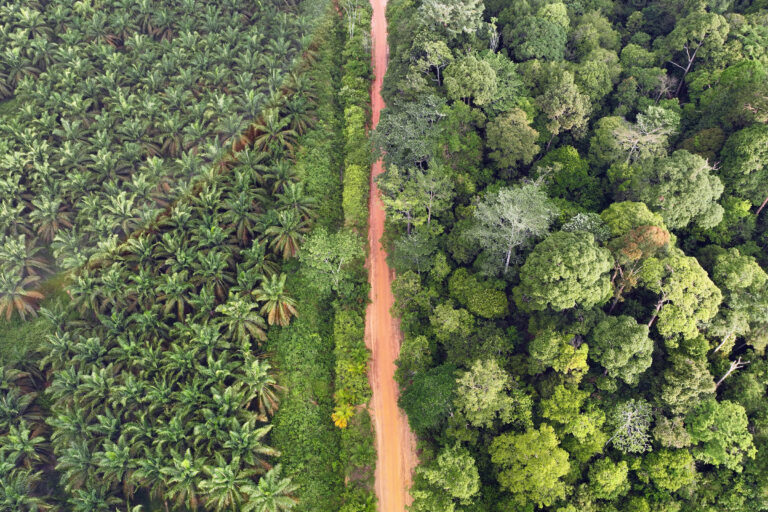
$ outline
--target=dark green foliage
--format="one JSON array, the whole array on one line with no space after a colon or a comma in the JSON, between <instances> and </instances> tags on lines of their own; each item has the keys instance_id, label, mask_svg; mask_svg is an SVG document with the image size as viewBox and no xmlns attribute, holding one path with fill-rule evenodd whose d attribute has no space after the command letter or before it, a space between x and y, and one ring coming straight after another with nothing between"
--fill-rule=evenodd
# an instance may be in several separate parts
<instances>
[{"instance_id":1,"label":"dark green foliage","mask_svg":"<svg viewBox=\"0 0 768 512\"><path fill-rule=\"evenodd\" d=\"M446 364L416 375L404 389L399 400L399 404L407 414L410 425L418 435L427 435L431 431L439 431L444 425L445 421L453 409L456 384L456 366Z\"/></svg>"},{"instance_id":2,"label":"dark green foliage","mask_svg":"<svg viewBox=\"0 0 768 512\"><path fill-rule=\"evenodd\" d=\"M553 21L537 15L529 15L505 27L504 35L508 46L514 54L516 60L521 61L532 59L540 59L556 61L563 59L565 50L566 38L566 31L563 26Z\"/></svg>"},{"instance_id":3,"label":"dark green foliage","mask_svg":"<svg viewBox=\"0 0 768 512\"><path fill-rule=\"evenodd\" d=\"M577 204L587 210L592 211L596 210L603 200L600 181L589 173L589 167L588 162L580 157L576 149L571 146L563 146L549 152L536 164L535 175L539 176L547 183L546 188L548 195L552 197L562 198Z\"/></svg>"}]
</instances>

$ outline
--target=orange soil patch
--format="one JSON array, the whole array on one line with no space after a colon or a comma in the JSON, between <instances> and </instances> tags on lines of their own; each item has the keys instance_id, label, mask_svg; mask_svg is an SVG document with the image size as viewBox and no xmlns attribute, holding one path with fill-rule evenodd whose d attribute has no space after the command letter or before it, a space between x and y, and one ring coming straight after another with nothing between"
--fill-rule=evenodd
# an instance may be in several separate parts
<instances>
[{"instance_id":1,"label":"orange soil patch","mask_svg":"<svg viewBox=\"0 0 768 512\"><path fill-rule=\"evenodd\" d=\"M398 387L394 379L395 361L399 353L401 338L398 321L393 317L390 311L394 301L391 289L394 273L389 268L386 261L386 253L380 242L384 229L385 213L378 188L372 179L383 171L382 161L378 161L372 166L369 208L369 259L367 263L371 288L366 323L366 342L373 355L368 376L372 389L372 397L369 407L376 433L377 464L375 475L375 486L381 512L405 512L405 506L411 502L408 492L411 482L411 473L417 462L415 447L415 437L410 431L405 414L397 407ZM386 0L370 0L373 8L372 27L372 62L374 70L374 80L371 92L372 114L372 126L376 127L384 103L380 93L388 59L387 30L385 14Z\"/></svg>"}]
</instances>

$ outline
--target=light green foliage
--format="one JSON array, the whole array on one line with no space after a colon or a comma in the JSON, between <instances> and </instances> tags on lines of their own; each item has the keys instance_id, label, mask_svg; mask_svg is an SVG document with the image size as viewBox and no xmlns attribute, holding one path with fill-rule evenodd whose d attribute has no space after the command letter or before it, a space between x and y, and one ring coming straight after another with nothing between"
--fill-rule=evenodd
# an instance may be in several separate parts
<instances>
[{"instance_id":1,"label":"light green foliage","mask_svg":"<svg viewBox=\"0 0 768 512\"><path fill-rule=\"evenodd\" d=\"M768 92L768 70L763 63L758 60L744 59L717 73L717 78L705 80L701 87L699 103L702 109L701 123L707 126L718 125L727 130L735 128L741 128L755 122L765 122L768 117L768 112L765 108L766 96ZM714 86L710 85L715 82Z\"/></svg>"},{"instance_id":2,"label":"light green foliage","mask_svg":"<svg viewBox=\"0 0 768 512\"><path fill-rule=\"evenodd\" d=\"M757 451L753 444L752 435L748 429L748 422L745 410L740 404L726 400L720 401L710 398L696 406L686 417L686 425L694 444L699 444L692 449L695 458L708 464L723 465L736 472L741 472L745 458L754 458Z\"/></svg>"},{"instance_id":3,"label":"light green foliage","mask_svg":"<svg viewBox=\"0 0 768 512\"><path fill-rule=\"evenodd\" d=\"M710 373L705 360L689 357L679 354L673 354L669 361L670 365L663 374L663 384L661 390L661 401L670 409L673 414L682 414L687 412L702 400L713 395L715 388L714 379Z\"/></svg>"},{"instance_id":4,"label":"light green foliage","mask_svg":"<svg viewBox=\"0 0 768 512\"><path fill-rule=\"evenodd\" d=\"M613 203L600 214L602 219L610 230L612 235L616 237L623 235L640 226L651 226L664 227L663 219L660 214L650 211L645 203L625 201Z\"/></svg>"},{"instance_id":5,"label":"light green foliage","mask_svg":"<svg viewBox=\"0 0 768 512\"><path fill-rule=\"evenodd\" d=\"M514 252L532 239L542 236L547 232L557 212L556 208L539 186L530 184L515 188L502 188L496 193L488 196L476 206L474 213L474 223L468 234L469 238L478 244L489 253L495 273L508 271Z\"/></svg>"},{"instance_id":6,"label":"light green foliage","mask_svg":"<svg viewBox=\"0 0 768 512\"><path fill-rule=\"evenodd\" d=\"M609 417L609 423L613 431L609 440L615 448L625 453L641 453L647 451L650 447L650 437L648 433L651 422L651 408L649 403L643 400L632 399L617 405Z\"/></svg>"},{"instance_id":7,"label":"light green foliage","mask_svg":"<svg viewBox=\"0 0 768 512\"><path fill-rule=\"evenodd\" d=\"M457 36L463 33L472 33L479 27L482 21L483 4L482 0L425 0L418 11L426 24L439 30L444 30L451 36Z\"/></svg>"},{"instance_id":8,"label":"light green foliage","mask_svg":"<svg viewBox=\"0 0 768 512\"><path fill-rule=\"evenodd\" d=\"M709 321L717 312L722 299L722 294L695 258L684 255L680 249L670 251L669 256L659 259L654 257L648 258L641 272L641 281L647 289L657 294L659 298L652 314L659 319L656 324L658 332L667 339L679 335L686 339L695 338L699 333L699 326Z\"/></svg>"},{"instance_id":9,"label":"light green foliage","mask_svg":"<svg viewBox=\"0 0 768 512\"><path fill-rule=\"evenodd\" d=\"M442 303L434 308L434 313L430 318L430 322L434 331L435 337L442 342L450 342L455 343L459 340L467 340L473 331L475 324L475 317L464 308L455 309L450 303Z\"/></svg>"},{"instance_id":10,"label":"light green foliage","mask_svg":"<svg viewBox=\"0 0 768 512\"><path fill-rule=\"evenodd\" d=\"M551 77L544 86L542 94L536 97L536 102L544 117L544 122L548 131L554 136L566 131L572 131L576 137L581 134L585 128L590 110L589 98L578 89L574 82L574 75L568 71L563 71Z\"/></svg>"},{"instance_id":11,"label":"light green foliage","mask_svg":"<svg viewBox=\"0 0 768 512\"><path fill-rule=\"evenodd\" d=\"M593 103L599 105L612 90L620 75L621 69L619 65L619 58L616 52L603 49L596 49L591 52L576 66L572 67L575 77L575 82L581 91L588 96Z\"/></svg>"},{"instance_id":12,"label":"light green foliage","mask_svg":"<svg viewBox=\"0 0 768 512\"><path fill-rule=\"evenodd\" d=\"M673 450L663 449L649 454L643 460L642 469L638 476L648 478L659 488L666 491L674 492L693 483L696 475L693 457L688 450Z\"/></svg>"},{"instance_id":13,"label":"light green foliage","mask_svg":"<svg viewBox=\"0 0 768 512\"><path fill-rule=\"evenodd\" d=\"M361 238L351 231L342 230L332 234L321 228L314 231L306 241L300 253L300 261L304 264L310 283L324 293L332 291L345 295L351 292L352 279L351 266L356 262L361 261L364 255Z\"/></svg>"},{"instance_id":14,"label":"light green foliage","mask_svg":"<svg viewBox=\"0 0 768 512\"><path fill-rule=\"evenodd\" d=\"M422 42L414 42L414 50L418 49L418 53L419 57L416 64L422 72L430 72L434 69L435 75L435 80L438 84L442 82L441 73L444 68L454 60L453 54L450 49L444 41L439 40L429 40Z\"/></svg>"},{"instance_id":15,"label":"light green foliage","mask_svg":"<svg viewBox=\"0 0 768 512\"><path fill-rule=\"evenodd\" d=\"M450 169L444 166L434 164L425 170L418 168L404 168L393 165L378 178L378 184L384 195L382 200L393 220L406 224L406 228L409 235L412 226L430 225L434 215L439 215L451 207L454 194L454 186Z\"/></svg>"},{"instance_id":16,"label":"light green foliage","mask_svg":"<svg viewBox=\"0 0 768 512\"><path fill-rule=\"evenodd\" d=\"M665 416L658 416L656 420L653 432L654 439L664 447L673 448L685 448L691 445L691 439L690 435L685 428L684 419L682 416L676 416L672 418L668 418Z\"/></svg>"},{"instance_id":17,"label":"light green foliage","mask_svg":"<svg viewBox=\"0 0 768 512\"><path fill-rule=\"evenodd\" d=\"M337 405L341 403L348 403L354 406L366 403L369 398L371 391L367 381L367 370L370 354L365 345L364 336L364 319L356 312L348 310L338 310L335 316L333 327L334 348L336 380L335 384Z\"/></svg>"},{"instance_id":18,"label":"light green foliage","mask_svg":"<svg viewBox=\"0 0 768 512\"><path fill-rule=\"evenodd\" d=\"M409 336L404 338L400 348L399 356L397 360L396 379L403 385L409 381L415 375L428 369L432 360L432 353L429 342L426 336L421 335L413 337Z\"/></svg>"},{"instance_id":19,"label":"light green foliage","mask_svg":"<svg viewBox=\"0 0 768 512\"><path fill-rule=\"evenodd\" d=\"M723 16L702 10L695 10L677 22L674 29L664 38L658 40L658 48L665 53L665 57L672 58L678 68L683 71L683 78L690 70L696 57L706 58L711 50L717 51L723 46L729 30L729 25ZM686 54L680 59L675 61L677 52Z\"/></svg>"},{"instance_id":20,"label":"light green foliage","mask_svg":"<svg viewBox=\"0 0 768 512\"><path fill-rule=\"evenodd\" d=\"M623 158L624 154L615 133L622 130L629 130L630 126L628 122L623 118L618 116L607 116L599 119L595 124L590 140L589 156L591 161L598 166L607 166Z\"/></svg>"},{"instance_id":21,"label":"light green foliage","mask_svg":"<svg viewBox=\"0 0 768 512\"><path fill-rule=\"evenodd\" d=\"M515 302L522 310L531 311L550 309L559 311L579 305L588 308L606 302L611 293L608 273L612 265L609 251L598 246L591 234L583 232L570 233L560 232L551 235L536 246L521 269L521 281L519 286L514 289Z\"/></svg>"},{"instance_id":22,"label":"light green foliage","mask_svg":"<svg viewBox=\"0 0 768 512\"><path fill-rule=\"evenodd\" d=\"M491 460L499 468L498 481L502 487L512 493L516 502L522 506L532 504L540 507L549 506L566 495L567 488L562 479L569 471L568 453L559 447L559 442L553 428L545 423L537 429L531 429L522 434L505 433L495 438L489 448Z\"/></svg>"},{"instance_id":23,"label":"light green foliage","mask_svg":"<svg viewBox=\"0 0 768 512\"><path fill-rule=\"evenodd\" d=\"M455 505L468 506L473 504L473 497L480 491L480 480L478 471L473 458L469 451L457 444L443 449L434 461L417 468L416 492L411 493L415 501L410 510L428 512L448 512L456 510ZM428 486L419 485L421 478Z\"/></svg>"},{"instance_id":24,"label":"light green foliage","mask_svg":"<svg viewBox=\"0 0 768 512\"><path fill-rule=\"evenodd\" d=\"M708 333L719 337L718 351L722 346L731 347L736 336L745 336L748 341L755 344L758 349L764 349L759 334L768 322L765 312L768 311L768 276L753 257L741 255L738 249L732 248L716 257L713 269L712 278L724 294L723 306L708 328ZM757 335L753 337L749 334L753 331ZM726 355L730 350L724 350Z\"/></svg>"},{"instance_id":25,"label":"light green foliage","mask_svg":"<svg viewBox=\"0 0 768 512\"><path fill-rule=\"evenodd\" d=\"M568 30L570 22L566 6L563 2L555 2L553 3L547 3L538 10L537 16L554 23L560 25L563 29Z\"/></svg>"},{"instance_id":26,"label":"light green foliage","mask_svg":"<svg viewBox=\"0 0 768 512\"><path fill-rule=\"evenodd\" d=\"M667 151L669 138L679 132L680 116L676 111L653 105L649 105L638 115L635 123L621 123L612 130L612 134L627 164L665 156Z\"/></svg>"},{"instance_id":27,"label":"light green foliage","mask_svg":"<svg viewBox=\"0 0 768 512\"><path fill-rule=\"evenodd\" d=\"M587 213L580 213L575 215L566 223L562 226L561 230L567 232L577 232L581 231L590 233L594 236L596 241L602 243L611 237L611 232L607 225L599 214L592 212Z\"/></svg>"},{"instance_id":28,"label":"light green foliage","mask_svg":"<svg viewBox=\"0 0 768 512\"><path fill-rule=\"evenodd\" d=\"M507 297L503 290L499 290L488 284L480 282L475 275L470 274L466 269L460 268L453 272L448 282L450 294L472 313L483 318L500 318L508 315L508 304Z\"/></svg>"},{"instance_id":29,"label":"light green foliage","mask_svg":"<svg viewBox=\"0 0 768 512\"><path fill-rule=\"evenodd\" d=\"M666 225L671 229L682 228L693 222L704 228L713 227L722 220L723 208L716 203L723 191L722 181L712 174L711 166L701 157L679 149L667 158L662 158L644 166L641 172L637 173L629 187L629 195L635 199L645 202L651 210L658 211L664 219Z\"/></svg>"},{"instance_id":30,"label":"light green foliage","mask_svg":"<svg viewBox=\"0 0 768 512\"><path fill-rule=\"evenodd\" d=\"M608 19L596 10L591 10L584 13L579 19L570 36L575 49L576 56L580 59L599 48L615 51L619 51L620 39L620 35L613 27Z\"/></svg>"},{"instance_id":31,"label":"light green foliage","mask_svg":"<svg viewBox=\"0 0 768 512\"><path fill-rule=\"evenodd\" d=\"M617 463L608 458L598 460L590 466L588 473L589 479L590 491L596 498L606 500L613 500L627 493L630 488L629 482L627 481L628 471L628 467L627 462L622 460Z\"/></svg>"},{"instance_id":32,"label":"light green foliage","mask_svg":"<svg viewBox=\"0 0 768 512\"><path fill-rule=\"evenodd\" d=\"M342 194L342 207L344 212L345 222L347 226L363 230L367 223L367 206L369 179L369 168L354 164L347 165L345 170Z\"/></svg>"},{"instance_id":33,"label":"light green foliage","mask_svg":"<svg viewBox=\"0 0 768 512\"><path fill-rule=\"evenodd\" d=\"M540 147L536 143L540 133L531 127L527 114L521 109L517 108L497 117L487 125L486 137L488 147L491 151L489 154L490 158L497 162L500 168L515 169L520 165L529 165L540 151Z\"/></svg>"},{"instance_id":34,"label":"light green foliage","mask_svg":"<svg viewBox=\"0 0 768 512\"><path fill-rule=\"evenodd\" d=\"M602 193L600 181L589 173L589 166L586 160L582 159L575 148L571 146L562 146L549 152L535 164L533 175L546 182L546 191L551 197L562 198L577 204L588 210L595 210L602 201Z\"/></svg>"},{"instance_id":35,"label":"light green foliage","mask_svg":"<svg viewBox=\"0 0 768 512\"><path fill-rule=\"evenodd\" d=\"M556 387L551 397L540 401L541 416L561 425L563 433L573 435L581 444L598 434L605 421L605 415L601 411L593 409L582 411L582 407L589 394L588 392L579 390L576 386L561 386Z\"/></svg>"},{"instance_id":36,"label":"light green foliage","mask_svg":"<svg viewBox=\"0 0 768 512\"><path fill-rule=\"evenodd\" d=\"M370 172L368 154L366 150L368 144L365 125L367 120L365 112L361 105L352 105L345 108L344 114L345 164L343 175L342 204L346 226L363 230L367 224L368 212L367 208Z\"/></svg>"},{"instance_id":37,"label":"light green foliage","mask_svg":"<svg viewBox=\"0 0 768 512\"><path fill-rule=\"evenodd\" d=\"M754 124L731 135L726 141L721 153L722 161L721 175L729 192L737 196L746 198L756 205L761 204L768 196L768 126L761 124Z\"/></svg>"},{"instance_id":38,"label":"light green foliage","mask_svg":"<svg viewBox=\"0 0 768 512\"><path fill-rule=\"evenodd\" d=\"M433 263L433 255L437 248L437 241L428 228L421 227L412 230L411 233L405 235L395 241L389 259L392 266L396 272L401 273L409 271L413 271L419 274L429 271Z\"/></svg>"},{"instance_id":39,"label":"light green foliage","mask_svg":"<svg viewBox=\"0 0 768 512\"><path fill-rule=\"evenodd\" d=\"M539 373L551 367L558 372L573 376L577 381L588 370L587 359L588 345L584 343L574 346L575 336L565 333L561 333L551 329L544 329L536 334L529 344L528 349L531 359L531 372Z\"/></svg>"},{"instance_id":40,"label":"light green foliage","mask_svg":"<svg viewBox=\"0 0 768 512\"><path fill-rule=\"evenodd\" d=\"M650 367L652 362L653 342L648 336L649 328L645 325L638 324L632 317L623 315L616 317L609 317L597 324L590 337L591 345L590 358L602 365L611 377L619 378L629 385L637 385L641 374Z\"/></svg>"},{"instance_id":41,"label":"light green foliage","mask_svg":"<svg viewBox=\"0 0 768 512\"><path fill-rule=\"evenodd\" d=\"M445 70L444 84L449 97L455 101L459 100L481 106L487 104L496 96L497 90L496 72L487 61L474 54L468 54L449 65Z\"/></svg>"},{"instance_id":42,"label":"light green foliage","mask_svg":"<svg viewBox=\"0 0 768 512\"><path fill-rule=\"evenodd\" d=\"M566 29L557 22L538 15L527 15L514 23L506 26L504 30L504 38L508 47L513 53L516 60L521 61L532 59L540 59L552 61L558 61L563 60L567 38Z\"/></svg>"},{"instance_id":43,"label":"light green foliage","mask_svg":"<svg viewBox=\"0 0 768 512\"><path fill-rule=\"evenodd\" d=\"M397 101L390 104L382 114L380 121L372 136L372 143L378 155L382 156L388 170L392 164L406 168L427 161L433 156L435 140L438 134L437 122L445 116L443 109L446 102L444 98L434 95L422 95L415 101L411 102Z\"/></svg>"},{"instance_id":44,"label":"light green foliage","mask_svg":"<svg viewBox=\"0 0 768 512\"><path fill-rule=\"evenodd\" d=\"M457 379L456 398L456 406L472 426L490 428L498 421L502 425L513 423L526 427L531 425L531 399L525 393L518 389L507 372L499 366L495 359L476 360L469 370L465 372Z\"/></svg>"}]
</instances>

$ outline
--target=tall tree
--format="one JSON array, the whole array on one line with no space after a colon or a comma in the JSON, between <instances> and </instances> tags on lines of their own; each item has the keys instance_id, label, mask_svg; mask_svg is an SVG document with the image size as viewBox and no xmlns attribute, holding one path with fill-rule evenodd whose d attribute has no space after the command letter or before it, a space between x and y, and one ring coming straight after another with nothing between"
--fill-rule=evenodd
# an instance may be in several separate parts
<instances>
[{"instance_id":1,"label":"tall tree","mask_svg":"<svg viewBox=\"0 0 768 512\"><path fill-rule=\"evenodd\" d=\"M530 423L530 399L523 393L515 389L512 379L498 364L495 359L476 360L469 370L465 372L457 379L456 398L456 405L470 424L476 427L491 428L497 420L502 424L517 423Z\"/></svg>"},{"instance_id":2,"label":"tall tree","mask_svg":"<svg viewBox=\"0 0 768 512\"><path fill-rule=\"evenodd\" d=\"M568 453L559 447L559 441L552 427L543 423L538 429L532 429L522 434L506 433L495 438L490 445L491 462L499 468L497 479L502 487L512 493L516 502L522 506L532 504L539 507L549 506L566 495L567 487L562 479L569 471Z\"/></svg>"},{"instance_id":3,"label":"tall tree","mask_svg":"<svg viewBox=\"0 0 768 512\"><path fill-rule=\"evenodd\" d=\"M638 384L640 375L652 365L653 342L648 336L649 330L648 326L638 324L635 319L629 316L622 315L617 317L608 317L597 324L590 336L591 344L590 358L602 365L609 376L619 378L628 384L633 386Z\"/></svg>"},{"instance_id":4,"label":"tall tree","mask_svg":"<svg viewBox=\"0 0 768 512\"><path fill-rule=\"evenodd\" d=\"M520 283L513 291L515 302L523 311L536 311L550 309L557 311L572 308L577 305L587 308L606 302L611 295L609 273L612 264L609 251L597 245L592 234L584 232L567 233L562 231L553 234L536 246L526 260L520 271Z\"/></svg>"},{"instance_id":5,"label":"tall tree","mask_svg":"<svg viewBox=\"0 0 768 512\"><path fill-rule=\"evenodd\" d=\"M514 251L533 239L546 234L558 210L538 185L528 184L517 188L502 188L498 192L487 197L477 205L474 214L474 225L467 235L490 253L492 259L499 263L495 268L506 274L512 261Z\"/></svg>"},{"instance_id":6,"label":"tall tree","mask_svg":"<svg viewBox=\"0 0 768 512\"><path fill-rule=\"evenodd\" d=\"M703 228L715 227L722 219L724 209L717 202L723 191L723 184L717 176L713 175L711 165L699 155L692 154L684 150L677 150L669 158L661 158L645 165L641 171L635 175L629 185L629 194L633 199L645 202L651 210L660 212L667 227L674 229L685 228L691 221Z\"/></svg>"}]
</instances>

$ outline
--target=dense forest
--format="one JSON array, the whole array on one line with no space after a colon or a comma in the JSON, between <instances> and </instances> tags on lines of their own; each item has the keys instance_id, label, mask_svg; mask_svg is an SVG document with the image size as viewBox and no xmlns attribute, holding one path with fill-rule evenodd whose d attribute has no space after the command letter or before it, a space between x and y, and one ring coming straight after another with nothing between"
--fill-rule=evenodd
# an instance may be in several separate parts
<instances>
[{"instance_id":1,"label":"dense forest","mask_svg":"<svg viewBox=\"0 0 768 512\"><path fill-rule=\"evenodd\" d=\"M388 246L397 277L394 291L404 337L399 362L400 401L419 440L420 462L411 491L414 512L466 511L755 511L768 509L768 403L766 399L768 327L766 204L768 195L768 4L761 1L701 0L618 1L598 0L391 0L388 6L390 65L384 88L387 106L372 141L388 168L379 180L388 212Z\"/></svg>"},{"instance_id":2,"label":"dense forest","mask_svg":"<svg viewBox=\"0 0 768 512\"><path fill-rule=\"evenodd\" d=\"M363 2L342 2L339 11L327 1L180 1L64 2L0 1L0 410L0 511L227 510L273 512L292 510L373 511L371 425L361 404L366 402L365 347L361 330L365 293L361 229L365 229L369 154L366 132L370 64L366 40L369 18Z\"/></svg>"}]
</instances>

